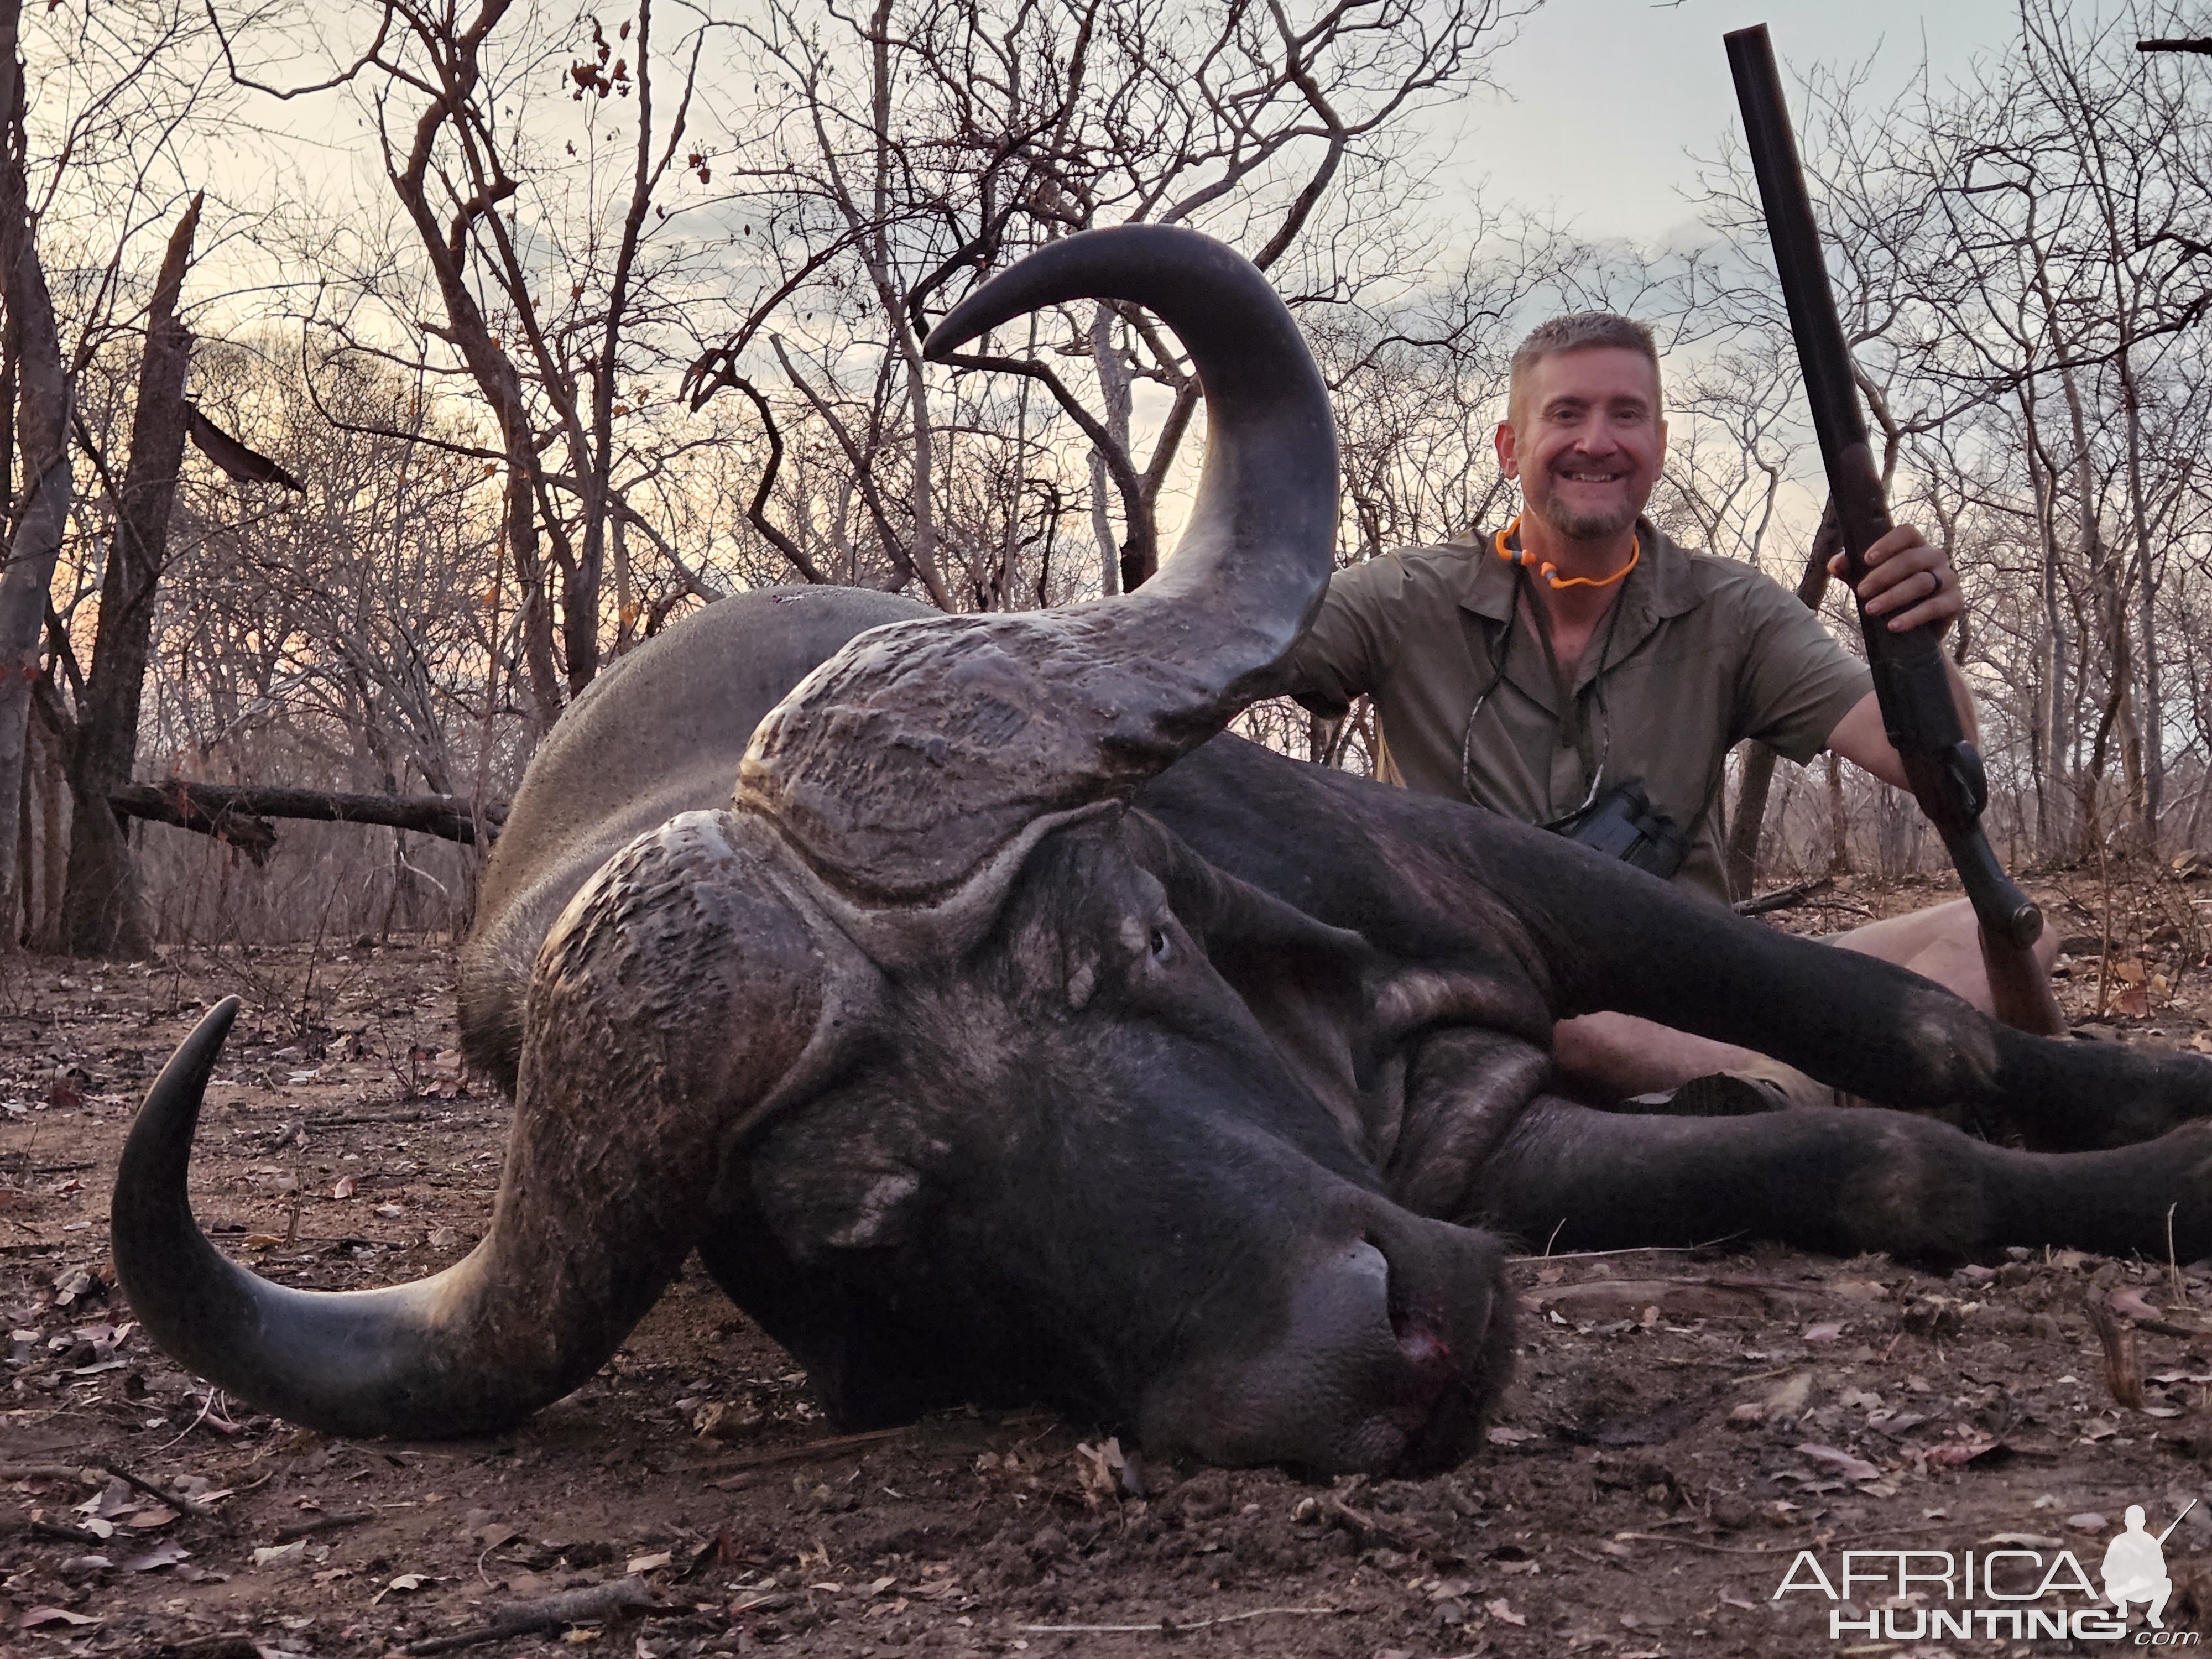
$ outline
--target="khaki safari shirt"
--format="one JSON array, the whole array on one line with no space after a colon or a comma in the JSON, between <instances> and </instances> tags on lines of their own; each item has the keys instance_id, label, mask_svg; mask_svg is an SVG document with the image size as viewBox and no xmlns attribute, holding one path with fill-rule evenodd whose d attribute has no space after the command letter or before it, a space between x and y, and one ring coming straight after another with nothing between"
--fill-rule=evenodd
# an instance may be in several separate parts
<instances>
[{"instance_id":1,"label":"khaki safari shirt","mask_svg":"<svg viewBox=\"0 0 2212 1659\"><path fill-rule=\"evenodd\" d=\"M1711 809L1729 749L1745 738L1757 738L1801 765L1823 750L1837 722L1873 688L1869 672L1796 598L1743 562L1686 550L1639 520L1642 557L1577 665L1569 720L1561 720L1553 673L1524 605L1514 617L1522 579L1485 537L1394 552L1335 573L1315 623L1286 661L1290 692L1316 714L1341 718L1355 695L1371 694L1378 714L1378 775L1422 793L1462 798L1528 823L1547 823L1580 808L1599 769L1605 787L1639 782L1656 811L1692 830L1690 850L1674 880L1726 902L1726 878Z\"/></svg>"}]
</instances>

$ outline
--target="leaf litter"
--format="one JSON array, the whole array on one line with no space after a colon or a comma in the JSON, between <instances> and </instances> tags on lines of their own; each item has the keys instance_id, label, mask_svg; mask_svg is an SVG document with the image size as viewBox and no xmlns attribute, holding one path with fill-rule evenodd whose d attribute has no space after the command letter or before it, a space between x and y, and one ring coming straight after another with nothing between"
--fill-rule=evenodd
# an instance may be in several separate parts
<instances>
[{"instance_id":1,"label":"leaf litter","mask_svg":"<svg viewBox=\"0 0 2212 1659\"><path fill-rule=\"evenodd\" d=\"M1678 1652L1764 1655L1792 1640L1766 1602L1796 1547L2094 1540L2075 1522L2142 1503L2163 1519L2211 1488L2212 1284L2201 1273L2066 1251L2025 1252L1947 1277L1875 1258L1837 1263L1779 1250L1662 1252L1525 1263L1515 1270L1543 1314L1528 1320L1519 1376L1474 1462L1431 1480L1348 1479L1316 1487L1275 1471L1215 1472L1139 1456L1126 1437L1043 1413L952 1413L893 1435L841 1435L818 1414L790 1363L692 1267L599 1377L512 1435L444 1446L335 1442L272 1420L188 1377L145 1340L114 1287L101 1212L131 1098L202 1006L238 982L220 963L101 970L99 1011L33 957L0 1003L0 1091L29 1104L0 1129L0 1644L34 1654L135 1655L233 1634L257 1652L339 1659L488 1647L514 1634L665 1659L775 1645L844 1654L860 1642L1006 1654L1040 1628L1089 1630L1100 1654L1203 1629L1214 1651L1310 1656ZM498 1177L507 1108L453 1061L450 954L406 940L367 953L303 1021L276 1007L249 1009L210 1095L194 1170L194 1206L220 1246L288 1284L346 1290L420 1276L449 1263L482 1235ZM76 1105L41 1104L18 1058L62 1050L86 1070ZM2167 1542L2179 1598L2197 1594L2212 1531L2203 1504ZM2141 1377L2141 1407L2118 1400L2089 1307L2110 1313ZM93 1166L58 1181L10 1176L35 1143ZM303 951L258 953L257 974L304 975ZM103 1069L111 1048L149 1057L125 1076Z\"/></svg>"}]
</instances>

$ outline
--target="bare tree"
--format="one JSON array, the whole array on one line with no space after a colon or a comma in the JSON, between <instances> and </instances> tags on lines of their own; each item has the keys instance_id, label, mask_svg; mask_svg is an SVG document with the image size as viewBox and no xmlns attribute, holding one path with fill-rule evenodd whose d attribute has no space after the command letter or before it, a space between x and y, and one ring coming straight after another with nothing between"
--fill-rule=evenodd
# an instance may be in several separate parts
<instances>
[{"instance_id":1,"label":"bare tree","mask_svg":"<svg viewBox=\"0 0 2212 1659\"><path fill-rule=\"evenodd\" d=\"M152 295L133 412L129 461L118 484L107 458L80 424L78 434L112 502L113 530L105 560L89 671L69 675L76 693L75 714L65 711L47 678L42 714L61 740L74 807L60 946L70 954L143 956L149 948L130 850L107 798L130 780L137 756L140 712L159 585L167 554L168 528L189 421L185 389L193 337L179 316L179 300L204 200L195 195L170 237ZM67 632L56 632L56 657L76 670Z\"/></svg>"},{"instance_id":2,"label":"bare tree","mask_svg":"<svg viewBox=\"0 0 2212 1659\"><path fill-rule=\"evenodd\" d=\"M0 0L0 270L5 276L7 386L15 394L8 449L23 482L9 496L8 562L0 580L0 803L10 807L22 797L31 686L37 675L47 592L69 518L74 482L69 457L71 386L31 218L28 188L27 94L21 40L21 0ZM0 810L0 927L12 944L19 879L19 815L15 810Z\"/></svg>"},{"instance_id":3,"label":"bare tree","mask_svg":"<svg viewBox=\"0 0 2212 1659\"><path fill-rule=\"evenodd\" d=\"M9 563L0 589L0 800L23 802L27 724L41 640L66 638L50 626L49 594L84 487L73 473L70 439L80 428L84 377L109 371L112 349L137 325L153 292L143 270L146 232L173 216L186 196L188 134L221 118L225 100L209 94L209 31L200 8L184 0L125 0L109 7L66 10L50 5L34 17L35 38L27 38L20 5L10 0L0 15L7 132L0 168L0 260L6 265L7 335L14 417ZM21 811L0 813L0 872L10 934L22 879ZM51 269L70 273L58 294L47 285Z\"/></svg>"},{"instance_id":4,"label":"bare tree","mask_svg":"<svg viewBox=\"0 0 2212 1659\"><path fill-rule=\"evenodd\" d=\"M678 182L712 170L685 139L700 60L713 25L695 23L672 48L656 39L653 0L642 0L611 36L595 21L580 43L568 23L514 0L482 0L471 14L391 0L366 46L314 87L274 87L232 60L238 84L283 98L349 85L369 100L388 182L411 228L439 315L422 315L407 273L373 263L349 284L413 334L425 372L464 374L498 434L490 453L505 482L501 528L534 717L542 731L594 677L602 659L608 560L643 541L703 599L720 593L628 500L666 456L638 457L636 408L648 398L657 363L652 329L672 322L676 270L689 256L666 233ZM390 349L376 328L362 329L339 307L311 318L328 361L385 358Z\"/></svg>"},{"instance_id":5,"label":"bare tree","mask_svg":"<svg viewBox=\"0 0 2212 1659\"><path fill-rule=\"evenodd\" d=\"M766 66L743 113L754 144L731 139L736 168L766 194L782 246L781 309L761 308L700 362L694 397L735 387L763 422L771 466L753 501L753 524L807 580L842 569L894 588L915 582L939 605L956 607L1053 589L1050 580L960 584L955 568L988 548L1057 552L1060 516L1098 546L1100 586L1109 592L1144 580L1158 562L1157 518L1198 405L1197 386L1170 339L1137 313L1085 307L1030 324L1024 350L984 349L954 360L959 368L1018 376L1026 385L970 380L933 404L918 343L929 319L981 271L1059 234L1121 222L1194 222L1232 239L1306 306L1353 299L1389 269L1393 219L1373 196L1386 174L1407 185L1397 137L1407 113L1477 79L1511 11L1499 0L1342 0L1297 18L1286 8L1215 3L1171 14L1128 0L1067 0L1050 5L878 2L865 15L781 0L749 27ZM998 477L981 520L952 515L943 480ZM1088 452L1077 469L1057 459L1073 444Z\"/></svg>"}]
</instances>

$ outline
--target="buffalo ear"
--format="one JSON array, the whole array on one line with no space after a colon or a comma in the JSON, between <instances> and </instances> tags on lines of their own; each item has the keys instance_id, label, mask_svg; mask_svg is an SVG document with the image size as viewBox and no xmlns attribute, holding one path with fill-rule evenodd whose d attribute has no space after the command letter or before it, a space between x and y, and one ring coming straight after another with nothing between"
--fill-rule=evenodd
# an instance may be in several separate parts
<instances>
[{"instance_id":1,"label":"buffalo ear","mask_svg":"<svg viewBox=\"0 0 2212 1659\"><path fill-rule=\"evenodd\" d=\"M841 1133L836 1131L857 1129L852 1122L819 1126L802 1118L769 1139L755 1154L751 1176L754 1195L766 1220L794 1260L804 1265L817 1262L836 1251L896 1249L916 1237L927 1201L927 1184L920 1170L884 1147L871 1145L865 1133Z\"/></svg>"},{"instance_id":2,"label":"buffalo ear","mask_svg":"<svg viewBox=\"0 0 2212 1659\"><path fill-rule=\"evenodd\" d=\"M1158 820L1141 811L1132 811L1127 819L1133 856L1163 884L1177 918L1204 943L1218 969L1222 953L1282 954L1303 974L1364 994L1366 976L1382 959L1361 933L1324 923L1285 901L1211 864Z\"/></svg>"},{"instance_id":3,"label":"buffalo ear","mask_svg":"<svg viewBox=\"0 0 2212 1659\"><path fill-rule=\"evenodd\" d=\"M1133 811L1127 819L1134 856L1162 882L1176 916L1201 945L1212 967L1243 1001L1285 1060L1357 1138L1358 1093L1367 1082L1372 978L1383 961L1362 934L1322 923L1299 908L1208 863L1155 819Z\"/></svg>"}]
</instances>

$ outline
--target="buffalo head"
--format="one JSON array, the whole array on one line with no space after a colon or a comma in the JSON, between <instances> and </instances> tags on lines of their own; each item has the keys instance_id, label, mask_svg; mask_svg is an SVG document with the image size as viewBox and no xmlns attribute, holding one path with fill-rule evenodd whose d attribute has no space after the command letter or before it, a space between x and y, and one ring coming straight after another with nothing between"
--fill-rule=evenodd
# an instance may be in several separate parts
<instances>
[{"instance_id":1,"label":"buffalo head","mask_svg":"<svg viewBox=\"0 0 2212 1659\"><path fill-rule=\"evenodd\" d=\"M1365 945L1212 867L1128 801L1262 690L1322 592L1336 526L1335 448L1325 390L1289 314L1251 265L1193 233L1133 227L1069 238L990 282L930 335L936 355L1035 307L1101 295L1149 305L1185 340L1207 396L1208 455L1187 535L1158 577L1133 596L1054 612L900 620L860 633L764 711L747 707L681 629L619 668L575 712L568 761L534 766L490 872L464 1011L482 1060L513 1071L516 1121L490 1231L471 1256L422 1283L339 1296L286 1290L233 1266L196 1229L184 1189L198 1101L236 1005L210 1013L155 1085L125 1149L112 1214L118 1271L146 1328L179 1360L258 1406L333 1432L418 1435L477 1431L511 1422L572 1389L600 1365L695 1248L731 1294L794 1352L846 1421L886 1420L954 1399L1042 1397L1212 1460L1342 1469L1436 1468L1467 1454L1510 1351L1498 1247L1484 1235L1411 1214L1389 1199L1344 1109L1379 1062L1357 1036L1373 990ZM573 763L578 777L643 766L652 784L704 775L736 789L600 847L622 810L585 810L540 772ZM881 616L884 599L824 594L787 607L800 633L807 614ZM772 602L748 598L761 645L781 649ZM623 735L623 709L665 713Z\"/></svg>"}]
</instances>

